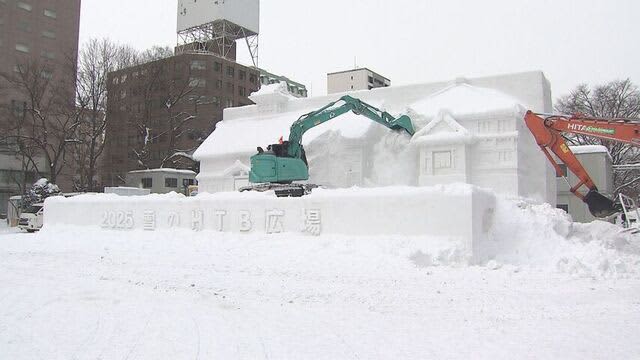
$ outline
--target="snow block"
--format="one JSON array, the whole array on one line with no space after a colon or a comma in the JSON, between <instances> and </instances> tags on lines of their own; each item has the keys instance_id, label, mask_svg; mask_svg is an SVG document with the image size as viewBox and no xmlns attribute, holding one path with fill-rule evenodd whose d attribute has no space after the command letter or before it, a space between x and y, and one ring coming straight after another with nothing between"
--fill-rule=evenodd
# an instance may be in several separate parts
<instances>
[{"instance_id":1,"label":"snow block","mask_svg":"<svg viewBox=\"0 0 640 360\"><path fill-rule=\"evenodd\" d=\"M398 237L413 237L446 239L456 245L471 262L487 257L482 250L492 226L496 199L492 193L470 185L455 184L445 186L423 187L405 187L333 189L317 189L310 195L300 198L278 198L272 193L231 193L203 194L190 198L175 194L123 197L108 194L88 195L71 198L48 198L45 205L44 231L67 226L91 227L97 230L127 232L136 230L149 231L178 231L201 232L208 238L217 232L260 235L296 234L311 237L317 236Z\"/></svg>"}]
</instances>

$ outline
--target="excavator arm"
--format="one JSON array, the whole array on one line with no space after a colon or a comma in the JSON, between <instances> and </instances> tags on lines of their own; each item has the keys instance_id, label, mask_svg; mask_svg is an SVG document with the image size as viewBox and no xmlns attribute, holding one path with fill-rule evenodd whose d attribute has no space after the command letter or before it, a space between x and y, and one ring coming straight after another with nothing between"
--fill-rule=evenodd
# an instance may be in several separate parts
<instances>
[{"instance_id":1,"label":"excavator arm","mask_svg":"<svg viewBox=\"0 0 640 360\"><path fill-rule=\"evenodd\" d=\"M571 117L561 116L545 116L528 111L525 117L526 124L534 136L538 145L554 167L558 176L565 177L567 176L550 153L552 153L566 165L568 169L578 177L579 182L570 188L571 192L587 204L591 213L598 218L606 217L620 211L619 205L599 192L594 182L567 144L562 134L567 133L584 135L614 141L622 142L640 146L640 124L628 120L616 119L598 119L575 116ZM583 186L587 189L586 194L580 191Z\"/></svg>"},{"instance_id":2,"label":"excavator arm","mask_svg":"<svg viewBox=\"0 0 640 360\"><path fill-rule=\"evenodd\" d=\"M386 112L350 96L345 96L315 111L306 114L302 116L292 124L288 141L269 145L266 151L258 147L258 153L251 157L251 170L249 174L249 183L256 184L239 189L243 191L260 191L275 190L277 196L301 196L307 194L318 185L308 184L297 184L292 182L308 180L309 176L307 160L302 143L303 136L308 130L351 111L356 114L364 116L391 129L405 131L410 135L414 135L415 131L410 118L405 115L396 118Z\"/></svg>"},{"instance_id":3,"label":"excavator arm","mask_svg":"<svg viewBox=\"0 0 640 360\"><path fill-rule=\"evenodd\" d=\"M300 157L302 138L305 132L321 124L333 119L350 111L358 115L362 115L382 125L394 130L404 130L411 136L416 132L409 117L405 115L395 118L390 114L351 96L345 95L338 100L328 104L322 108L302 116L291 126L290 131L288 153L290 157ZM340 102L341 105L337 106Z\"/></svg>"}]
</instances>

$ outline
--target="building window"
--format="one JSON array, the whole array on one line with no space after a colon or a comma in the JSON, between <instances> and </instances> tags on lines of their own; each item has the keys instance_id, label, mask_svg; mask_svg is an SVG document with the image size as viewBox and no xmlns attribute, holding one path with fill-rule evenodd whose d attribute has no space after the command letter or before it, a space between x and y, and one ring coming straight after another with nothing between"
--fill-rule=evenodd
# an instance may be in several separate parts
<instances>
[{"instance_id":1,"label":"building window","mask_svg":"<svg viewBox=\"0 0 640 360\"><path fill-rule=\"evenodd\" d=\"M32 11L32 5L26 3L21 1L18 1L17 3L17 7L26 11Z\"/></svg>"},{"instance_id":2,"label":"building window","mask_svg":"<svg viewBox=\"0 0 640 360\"><path fill-rule=\"evenodd\" d=\"M20 21L22 22L19 22L18 27L21 31L27 32L31 32L31 27L29 23L24 21Z\"/></svg>"},{"instance_id":3,"label":"building window","mask_svg":"<svg viewBox=\"0 0 640 360\"><path fill-rule=\"evenodd\" d=\"M233 107L233 100L231 99L226 99L226 104L225 104L227 108L229 107Z\"/></svg>"},{"instance_id":4,"label":"building window","mask_svg":"<svg viewBox=\"0 0 640 360\"><path fill-rule=\"evenodd\" d=\"M206 79L201 78L191 77L189 81L189 86L192 87L197 87L202 88L206 87Z\"/></svg>"},{"instance_id":5,"label":"building window","mask_svg":"<svg viewBox=\"0 0 640 360\"><path fill-rule=\"evenodd\" d=\"M232 67L227 67L227 76L230 77L234 77L235 73L235 69Z\"/></svg>"},{"instance_id":6,"label":"building window","mask_svg":"<svg viewBox=\"0 0 640 360\"><path fill-rule=\"evenodd\" d=\"M15 48L17 49L15 50L25 53L29 53L29 47L27 45L21 44L16 44Z\"/></svg>"},{"instance_id":7,"label":"building window","mask_svg":"<svg viewBox=\"0 0 640 360\"><path fill-rule=\"evenodd\" d=\"M568 204L559 204L558 203L557 208L562 210L566 212L567 213L569 212L569 208Z\"/></svg>"},{"instance_id":8,"label":"building window","mask_svg":"<svg viewBox=\"0 0 640 360\"><path fill-rule=\"evenodd\" d=\"M218 62L215 62L214 65L214 71L217 72L222 72L222 64Z\"/></svg>"},{"instance_id":9,"label":"building window","mask_svg":"<svg viewBox=\"0 0 640 360\"><path fill-rule=\"evenodd\" d=\"M221 80L217 80L216 83L216 87L217 89L221 89L222 87L222 82Z\"/></svg>"},{"instance_id":10,"label":"building window","mask_svg":"<svg viewBox=\"0 0 640 360\"><path fill-rule=\"evenodd\" d=\"M241 80L245 80L246 78L246 72L241 70L239 72L239 79Z\"/></svg>"},{"instance_id":11,"label":"building window","mask_svg":"<svg viewBox=\"0 0 640 360\"><path fill-rule=\"evenodd\" d=\"M153 184L153 179L151 178L141 178L142 186L144 189L148 189L152 188Z\"/></svg>"},{"instance_id":12,"label":"building window","mask_svg":"<svg viewBox=\"0 0 640 360\"><path fill-rule=\"evenodd\" d=\"M242 96L246 96L246 93L245 88L240 86L239 89L239 95Z\"/></svg>"},{"instance_id":13,"label":"building window","mask_svg":"<svg viewBox=\"0 0 640 360\"><path fill-rule=\"evenodd\" d=\"M249 79L249 81L253 84L255 84L257 81L257 76L254 74L250 74Z\"/></svg>"},{"instance_id":14,"label":"building window","mask_svg":"<svg viewBox=\"0 0 640 360\"><path fill-rule=\"evenodd\" d=\"M178 179L176 178L165 178L165 187L168 188L177 188L178 186Z\"/></svg>"},{"instance_id":15,"label":"building window","mask_svg":"<svg viewBox=\"0 0 640 360\"><path fill-rule=\"evenodd\" d=\"M375 83L374 82L373 77L369 76L368 78L368 82L371 84Z\"/></svg>"},{"instance_id":16,"label":"building window","mask_svg":"<svg viewBox=\"0 0 640 360\"><path fill-rule=\"evenodd\" d=\"M42 36L46 38L53 39L57 38L55 32L47 30L46 30L42 32Z\"/></svg>"},{"instance_id":17,"label":"building window","mask_svg":"<svg viewBox=\"0 0 640 360\"><path fill-rule=\"evenodd\" d=\"M443 169L448 169L452 168L452 156L451 151L436 151L438 152L433 152L433 166L434 170Z\"/></svg>"},{"instance_id":18,"label":"building window","mask_svg":"<svg viewBox=\"0 0 640 360\"><path fill-rule=\"evenodd\" d=\"M226 85L227 90L232 93L233 93L234 87L233 83L227 82Z\"/></svg>"},{"instance_id":19,"label":"building window","mask_svg":"<svg viewBox=\"0 0 640 360\"><path fill-rule=\"evenodd\" d=\"M120 98L123 99L125 99L127 96L127 92L126 90L122 90L120 94Z\"/></svg>"},{"instance_id":20,"label":"building window","mask_svg":"<svg viewBox=\"0 0 640 360\"><path fill-rule=\"evenodd\" d=\"M54 19L58 18L57 17L57 15L56 11L47 9L44 9L44 16Z\"/></svg>"},{"instance_id":21,"label":"building window","mask_svg":"<svg viewBox=\"0 0 640 360\"><path fill-rule=\"evenodd\" d=\"M40 73L40 76L44 79L51 79L53 76L51 72L44 70Z\"/></svg>"},{"instance_id":22,"label":"building window","mask_svg":"<svg viewBox=\"0 0 640 360\"><path fill-rule=\"evenodd\" d=\"M56 53L44 50L43 50L41 54L42 57L46 59L53 60L55 59L55 54Z\"/></svg>"},{"instance_id":23,"label":"building window","mask_svg":"<svg viewBox=\"0 0 640 360\"><path fill-rule=\"evenodd\" d=\"M193 70L206 70L207 66L207 65L206 61L202 60L192 60L190 65L190 69Z\"/></svg>"}]
</instances>

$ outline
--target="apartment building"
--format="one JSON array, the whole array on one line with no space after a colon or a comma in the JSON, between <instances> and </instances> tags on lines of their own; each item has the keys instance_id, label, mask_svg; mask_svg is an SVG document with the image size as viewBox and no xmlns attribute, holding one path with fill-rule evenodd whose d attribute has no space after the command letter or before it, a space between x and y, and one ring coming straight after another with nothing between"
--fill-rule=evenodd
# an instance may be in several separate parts
<instances>
[{"instance_id":1,"label":"apartment building","mask_svg":"<svg viewBox=\"0 0 640 360\"><path fill-rule=\"evenodd\" d=\"M189 154L210 134L221 119L225 108L241 106L252 104L248 96L260 88L260 73L258 69L239 64L231 59L223 58L213 53L193 52L186 51L167 58L114 72L109 74L107 115L110 119L107 129L107 142L102 161L101 181L103 186L115 186L124 185L128 171L160 167L163 161L177 149ZM183 160L176 168L193 169L194 164ZM167 100L176 101L169 110ZM170 131L183 121L178 131Z\"/></svg>"},{"instance_id":2,"label":"apartment building","mask_svg":"<svg viewBox=\"0 0 640 360\"><path fill-rule=\"evenodd\" d=\"M14 74L24 64L46 64L47 70L42 72L42 76L54 79L59 78L62 64L77 56L81 0L0 0L0 73L8 75ZM0 146L0 214L6 213L7 201L9 197L20 193L19 181L24 181L23 159L15 157L15 149L9 144L3 142ZM10 117L17 112L24 111L25 95L0 78L0 128L6 125ZM36 175L28 172L27 181L31 181ZM69 88L69 93L72 97L75 89Z\"/></svg>"},{"instance_id":3,"label":"apartment building","mask_svg":"<svg viewBox=\"0 0 640 360\"><path fill-rule=\"evenodd\" d=\"M358 69L336 72L327 74L327 90L328 94L347 92L361 90L370 90L374 88L387 87L391 85L391 80L367 68L356 68Z\"/></svg>"},{"instance_id":4,"label":"apartment building","mask_svg":"<svg viewBox=\"0 0 640 360\"><path fill-rule=\"evenodd\" d=\"M268 85L278 83L286 83L289 93L296 97L302 98L308 96L308 92L306 86L298 82L292 80L285 76L277 75L269 72L263 69L258 69L260 72L260 83L263 85Z\"/></svg>"}]
</instances>

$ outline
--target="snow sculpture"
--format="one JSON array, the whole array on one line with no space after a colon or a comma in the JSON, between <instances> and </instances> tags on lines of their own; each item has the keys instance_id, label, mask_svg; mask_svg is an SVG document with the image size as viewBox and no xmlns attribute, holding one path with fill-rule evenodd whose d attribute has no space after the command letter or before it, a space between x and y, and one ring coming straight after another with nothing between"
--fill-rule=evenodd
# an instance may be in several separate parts
<instances>
[{"instance_id":1,"label":"snow sculpture","mask_svg":"<svg viewBox=\"0 0 640 360\"><path fill-rule=\"evenodd\" d=\"M551 112L551 96L549 83L541 72L524 73L473 79L458 79L448 82L401 86L354 92L349 94L395 115L409 114L417 131L413 138L389 130L361 116L348 114L310 130L303 139L310 167L310 181L330 188L391 186L396 185L422 186L461 182L487 187L506 194L531 197L555 204L555 175L526 128L523 119L525 108L540 112ZM198 176L201 192L236 191L247 179L236 170L249 168L249 159L256 151L256 147L274 143L281 137L287 138L290 125L302 115L336 100L341 94L302 99L289 96L281 85L275 84L262 89L251 98L257 105L225 109L223 121L219 123L216 130L194 154L201 163L201 172Z\"/></svg>"}]
</instances>

